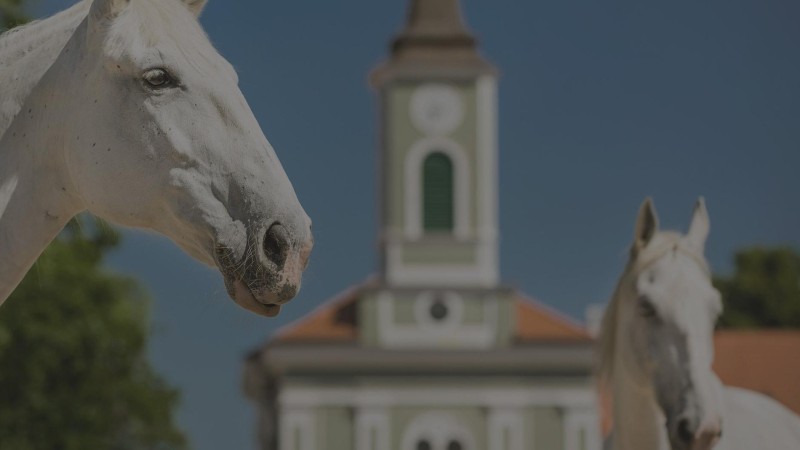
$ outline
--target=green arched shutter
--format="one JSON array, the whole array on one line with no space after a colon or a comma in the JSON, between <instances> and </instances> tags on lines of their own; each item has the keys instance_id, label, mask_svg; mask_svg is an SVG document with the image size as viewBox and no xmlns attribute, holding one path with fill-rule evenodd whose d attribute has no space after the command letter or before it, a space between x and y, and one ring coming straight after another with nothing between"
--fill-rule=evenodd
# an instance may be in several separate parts
<instances>
[{"instance_id":1,"label":"green arched shutter","mask_svg":"<svg viewBox=\"0 0 800 450\"><path fill-rule=\"evenodd\" d=\"M424 230L434 232L445 232L452 231L454 223L454 212L453 165L451 159L446 155L440 152L434 152L426 157L423 166L423 214Z\"/></svg>"}]
</instances>

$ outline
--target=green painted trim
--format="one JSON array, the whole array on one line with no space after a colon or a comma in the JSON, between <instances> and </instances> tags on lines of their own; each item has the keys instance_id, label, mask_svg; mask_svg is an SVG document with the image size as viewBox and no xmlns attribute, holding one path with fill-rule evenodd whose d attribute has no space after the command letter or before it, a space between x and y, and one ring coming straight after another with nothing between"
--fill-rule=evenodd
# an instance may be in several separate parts
<instances>
[{"instance_id":1,"label":"green painted trim","mask_svg":"<svg viewBox=\"0 0 800 450\"><path fill-rule=\"evenodd\" d=\"M359 342L362 347L374 347L378 345L379 340L379 336L377 312L377 291L363 296L358 303L359 325Z\"/></svg>"},{"instance_id":2,"label":"green painted trim","mask_svg":"<svg viewBox=\"0 0 800 450\"><path fill-rule=\"evenodd\" d=\"M425 83L421 82L398 82L386 86L384 98L383 127L384 145L383 154L384 197L386 217L385 222L386 226L401 231L404 226L404 176L406 155L416 142L425 137L411 122L409 109L411 98L415 89ZM479 174L477 151L477 78L468 82L454 81L448 83L461 93L465 109L463 121L448 137L454 141L464 150L470 165L470 204L471 214L469 227L472 232L477 225L478 207L478 193L479 183L487 182L478 178Z\"/></svg>"},{"instance_id":3,"label":"green painted trim","mask_svg":"<svg viewBox=\"0 0 800 450\"><path fill-rule=\"evenodd\" d=\"M355 449L355 424L351 408L338 408L324 407L317 410L315 415L316 437L316 449L321 450L336 450Z\"/></svg>"},{"instance_id":4,"label":"green painted trim","mask_svg":"<svg viewBox=\"0 0 800 450\"><path fill-rule=\"evenodd\" d=\"M564 420L563 413L557 408L540 408L533 408L530 413L526 415L526 441L530 442L531 436L535 445L531 447L538 449L558 450L564 448ZM533 430L532 436L530 431Z\"/></svg>"}]
</instances>

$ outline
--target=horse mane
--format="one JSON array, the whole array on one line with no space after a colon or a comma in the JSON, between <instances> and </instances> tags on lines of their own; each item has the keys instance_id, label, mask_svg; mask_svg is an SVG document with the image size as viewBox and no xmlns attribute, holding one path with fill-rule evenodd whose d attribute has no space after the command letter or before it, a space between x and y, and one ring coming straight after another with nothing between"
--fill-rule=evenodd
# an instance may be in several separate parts
<instances>
[{"instance_id":1,"label":"horse mane","mask_svg":"<svg viewBox=\"0 0 800 450\"><path fill-rule=\"evenodd\" d=\"M32 22L12 29L0 35L0 83L3 87L0 91L0 138L16 115L27 97L56 59L78 26L88 13L91 0L83 0L70 8L46 19Z\"/></svg>"},{"instance_id":2,"label":"horse mane","mask_svg":"<svg viewBox=\"0 0 800 450\"><path fill-rule=\"evenodd\" d=\"M84 4L80 2L71 8L56 14L46 19L34 20L21 25L15 26L0 34L0 55L4 56L0 61L4 63L14 62L14 58L23 56L30 50L39 45L43 41L50 38L50 34L41 33L41 29L50 29L71 12L74 13L78 6Z\"/></svg>"},{"instance_id":3,"label":"horse mane","mask_svg":"<svg viewBox=\"0 0 800 450\"><path fill-rule=\"evenodd\" d=\"M0 91L0 138L10 125L27 98L59 56L73 34L88 14L93 0L82 0L71 7L49 18L14 28L0 36L0 83L3 87ZM106 50L112 54L120 54L131 45L152 45L166 35L185 44L200 42L200 37L208 41L207 36L198 23L194 14L174 14L176 8L187 9L187 1L189 8L199 8L198 1L181 0L166 1L152 0L132 2L128 7L135 12L116 22L117 38L106 43ZM194 63L196 70L202 66L194 62L198 58L211 62L214 67L219 66L219 58L211 46L185 45L178 46L178 50L187 54L186 62Z\"/></svg>"},{"instance_id":4,"label":"horse mane","mask_svg":"<svg viewBox=\"0 0 800 450\"><path fill-rule=\"evenodd\" d=\"M613 373L613 362L615 353L618 322L618 313L621 302L623 284L626 282L633 266L634 256L632 255L626 266L625 270L616 285L610 301L605 311L602 319L601 326L597 341L597 364L596 369L601 383L606 384L612 379Z\"/></svg>"}]
</instances>

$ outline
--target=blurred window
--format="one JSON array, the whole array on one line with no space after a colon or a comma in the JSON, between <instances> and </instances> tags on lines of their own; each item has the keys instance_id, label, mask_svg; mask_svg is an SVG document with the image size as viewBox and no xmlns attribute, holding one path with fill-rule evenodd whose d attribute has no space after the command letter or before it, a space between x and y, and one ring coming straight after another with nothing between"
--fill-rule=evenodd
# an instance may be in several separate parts
<instances>
[{"instance_id":1,"label":"blurred window","mask_svg":"<svg viewBox=\"0 0 800 450\"><path fill-rule=\"evenodd\" d=\"M447 450L463 450L463 446L462 445L459 441L453 440L451 441L450 441L447 447Z\"/></svg>"},{"instance_id":2,"label":"blurred window","mask_svg":"<svg viewBox=\"0 0 800 450\"><path fill-rule=\"evenodd\" d=\"M439 322L447 318L449 311L449 309L447 305L442 298L438 298L431 304L429 312L431 316L435 321Z\"/></svg>"},{"instance_id":3,"label":"blurred window","mask_svg":"<svg viewBox=\"0 0 800 450\"><path fill-rule=\"evenodd\" d=\"M426 157L423 166L423 173L424 231L429 232L449 232L453 230L454 224L454 188L453 163L448 156L440 152L434 152Z\"/></svg>"}]
</instances>

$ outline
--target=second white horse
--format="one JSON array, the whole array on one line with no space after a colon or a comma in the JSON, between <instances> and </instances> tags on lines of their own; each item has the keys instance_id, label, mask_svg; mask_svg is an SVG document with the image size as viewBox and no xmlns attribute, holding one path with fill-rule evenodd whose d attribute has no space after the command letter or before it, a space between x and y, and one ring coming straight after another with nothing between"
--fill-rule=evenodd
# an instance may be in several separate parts
<instances>
[{"instance_id":1,"label":"second white horse","mask_svg":"<svg viewBox=\"0 0 800 450\"><path fill-rule=\"evenodd\" d=\"M689 231L685 236L675 232L659 231L657 217L652 203L648 198L640 208L630 259L604 318L601 336L601 370L612 391L614 431L607 447L614 450L785 450L800 449L800 418L775 401L754 392L724 387L712 370L714 325L723 308L719 294L712 285L709 269L703 254L709 228L709 219L703 199L697 202Z\"/></svg>"}]
</instances>

